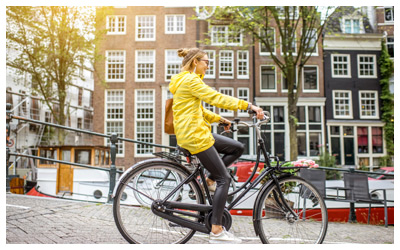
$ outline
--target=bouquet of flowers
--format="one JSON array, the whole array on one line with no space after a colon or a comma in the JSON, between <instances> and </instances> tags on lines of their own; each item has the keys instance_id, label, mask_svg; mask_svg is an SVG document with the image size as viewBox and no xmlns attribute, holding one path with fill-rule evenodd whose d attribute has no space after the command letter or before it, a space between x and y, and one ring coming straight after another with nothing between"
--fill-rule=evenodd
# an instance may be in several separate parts
<instances>
[{"instance_id":1,"label":"bouquet of flowers","mask_svg":"<svg viewBox=\"0 0 400 250\"><path fill-rule=\"evenodd\" d=\"M286 167L303 167L314 168L318 168L319 166L319 165L315 163L315 161L307 159L298 159L300 160L289 162L287 162L281 166Z\"/></svg>"}]
</instances>

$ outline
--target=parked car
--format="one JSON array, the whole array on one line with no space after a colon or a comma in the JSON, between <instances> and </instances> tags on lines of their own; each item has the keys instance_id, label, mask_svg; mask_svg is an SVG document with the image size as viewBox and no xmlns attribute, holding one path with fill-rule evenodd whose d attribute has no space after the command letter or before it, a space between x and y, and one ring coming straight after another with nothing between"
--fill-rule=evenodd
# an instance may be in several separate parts
<instances>
[{"instance_id":1,"label":"parked car","mask_svg":"<svg viewBox=\"0 0 400 250\"><path fill-rule=\"evenodd\" d=\"M255 162L236 162L238 163L234 163L228 168L232 169L233 174L234 174L237 181L240 182L244 182L248 179L252 172L254 168L255 164ZM260 172L259 172L262 168L265 165L262 163L260 163L258 167L257 171L255 175L252 179L253 180L259 176Z\"/></svg>"},{"instance_id":2,"label":"parked car","mask_svg":"<svg viewBox=\"0 0 400 250\"><path fill-rule=\"evenodd\" d=\"M368 180L383 180L394 179L394 176L384 175L382 174L394 174L394 167L383 167L379 169L375 171L373 171L377 174L373 174L369 175Z\"/></svg>"}]
</instances>

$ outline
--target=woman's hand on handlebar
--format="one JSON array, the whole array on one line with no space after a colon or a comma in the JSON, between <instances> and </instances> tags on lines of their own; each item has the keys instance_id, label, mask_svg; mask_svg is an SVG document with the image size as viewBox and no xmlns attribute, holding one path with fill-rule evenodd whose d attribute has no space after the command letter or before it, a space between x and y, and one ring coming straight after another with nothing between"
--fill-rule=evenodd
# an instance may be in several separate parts
<instances>
[{"instance_id":1,"label":"woman's hand on handlebar","mask_svg":"<svg viewBox=\"0 0 400 250\"><path fill-rule=\"evenodd\" d=\"M221 116L220 123L220 124L224 126L224 130L227 131L229 131L231 127L231 121L228 120L222 117Z\"/></svg>"},{"instance_id":2,"label":"woman's hand on handlebar","mask_svg":"<svg viewBox=\"0 0 400 250\"><path fill-rule=\"evenodd\" d=\"M256 112L256 115L257 119L261 120L265 118L264 117L263 109L254 105L252 105L251 108L252 112L253 110L255 114Z\"/></svg>"}]
</instances>

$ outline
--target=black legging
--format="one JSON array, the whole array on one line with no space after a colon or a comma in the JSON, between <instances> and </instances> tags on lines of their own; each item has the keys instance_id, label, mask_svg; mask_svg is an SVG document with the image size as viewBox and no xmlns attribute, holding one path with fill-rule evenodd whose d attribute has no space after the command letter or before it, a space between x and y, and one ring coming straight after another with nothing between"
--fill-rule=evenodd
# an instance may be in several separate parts
<instances>
[{"instance_id":1,"label":"black legging","mask_svg":"<svg viewBox=\"0 0 400 250\"><path fill-rule=\"evenodd\" d=\"M204 166L210 173L209 178L216 181L217 185L213 200L213 212L211 220L211 224L216 225L222 225L222 218L225 205L227 199L228 191L231 179L229 174L226 168L242 155L244 151L244 145L241 143L230 138L217 134L213 134L215 141L214 145L208 149L197 154L196 155ZM222 160L219 153L224 154Z\"/></svg>"}]
</instances>

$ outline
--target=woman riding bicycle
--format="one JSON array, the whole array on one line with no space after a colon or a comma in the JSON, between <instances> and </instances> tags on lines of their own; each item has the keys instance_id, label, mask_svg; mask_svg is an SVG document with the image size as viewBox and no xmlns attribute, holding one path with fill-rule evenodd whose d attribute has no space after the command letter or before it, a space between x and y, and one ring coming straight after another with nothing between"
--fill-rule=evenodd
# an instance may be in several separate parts
<instances>
[{"instance_id":1,"label":"woman riding bicycle","mask_svg":"<svg viewBox=\"0 0 400 250\"><path fill-rule=\"evenodd\" d=\"M211 191L214 181L216 184L213 201L213 212L211 220L212 226L210 236L210 243L239 243L242 241L225 230L222 225L222 219L231 178L226 168L242 155L244 149L243 144L227 137L211 133L211 123L217 122L228 124L224 129L229 129L230 125L230 121L202 107L202 101L214 106L225 109L236 110L252 110L256 112L258 119L263 119L264 114L262 109L248 102L232 97L224 95L214 90L202 81L209 64L208 57L205 52L197 48L189 49L178 49L178 56L183 57L181 73L173 76L169 85L169 89L173 95L173 104L174 128L178 145L196 155L204 166L210 173L206 181ZM219 153L224 155L221 160Z\"/></svg>"}]
</instances>

